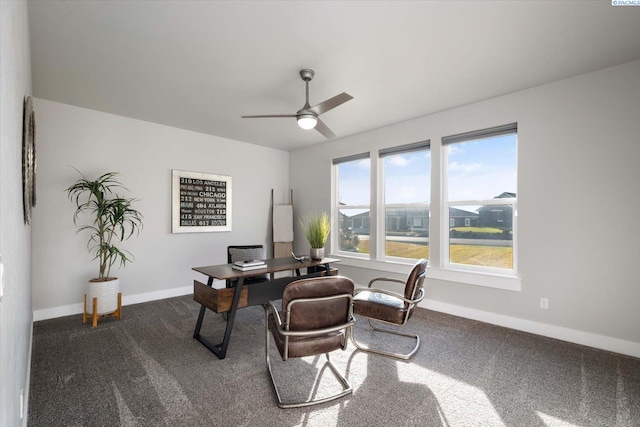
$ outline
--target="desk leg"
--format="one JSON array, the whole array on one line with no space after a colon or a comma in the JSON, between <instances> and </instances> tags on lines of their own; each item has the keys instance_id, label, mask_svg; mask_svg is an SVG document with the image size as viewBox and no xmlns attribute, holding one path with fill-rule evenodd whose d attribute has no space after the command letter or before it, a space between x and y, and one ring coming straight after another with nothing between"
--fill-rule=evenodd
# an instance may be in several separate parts
<instances>
[{"instance_id":1,"label":"desk leg","mask_svg":"<svg viewBox=\"0 0 640 427\"><path fill-rule=\"evenodd\" d=\"M194 338L199 340L199 336L206 308L205 306L201 306L193 337ZM207 286L212 287L213 283L213 279L214 278L210 277L208 279Z\"/></svg>"},{"instance_id":2,"label":"desk leg","mask_svg":"<svg viewBox=\"0 0 640 427\"><path fill-rule=\"evenodd\" d=\"M206 308L203 304L200 309L199 314L194 332L193 338L199 339L199 336Z\"/></svg>"},{"instance_id":3,"label":"desk leg","mask_svg":"<svg viewBox=\"0 0 640 427\"><path fill-rule=\"evenodd\" d=\"M234 321L238 306L242 289L244 283L244 279L242 276L238 281L235 290L231 308L229 312L227 320L227 324L224 335L223 342L218 346L221 346L220 354L217 356L221 359L225 359L226 354L229 343Z\"/></svg>"},{"instance_id":4,"label":"desk leg","mask_svg":"<svg viewBox=\"0 0 640 427\"><path fill-rule=\"evenodd\" d=\"M230 311L229 310L224 337L222 342L218 344L213 344L206 339L200 336L200 331L206 307L205 306L201 306L196 326L193 337L201 343L217 356L220 359L225 359L227 351L238 305L244 281L244 278L239 278L236 287ZM213 279L210 279L208 285L212 286Z\"/></svg>"}]
</instances>

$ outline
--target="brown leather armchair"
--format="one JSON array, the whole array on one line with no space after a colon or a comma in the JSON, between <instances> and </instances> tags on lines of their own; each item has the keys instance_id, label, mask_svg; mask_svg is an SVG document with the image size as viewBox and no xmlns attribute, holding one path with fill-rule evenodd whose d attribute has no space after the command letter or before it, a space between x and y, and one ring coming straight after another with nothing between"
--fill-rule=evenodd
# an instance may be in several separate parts
<instances>
[{"instance_id":1,"label":"brown leather armchair","mask_svg":"<svg viewBox=\"0 0 640 427\"><path fill-rule=\"evenodd\" d=\"M416 306L424 297L424 290L423 286L427 265L427 260L421 259L416 262L406 280L381 277L372 279L369 283L367 288L357 288L354 293L354 315L368 318L369 324L375 331L387 333L413 338L416 342L414 347L410 352L405 354L381 350L363 346L357 342L352 333L352 340L355 346L361 350L402 359L409 359L416 353L420 345L420 339L418 335L404 333L394 330L380 328L374 325L374 321L403 327L411 317ZM383 289L371 288L375 282L384 282L404 284L404 293L397 293Z\"/></svg>"},{"instance_id":2,"label":"brown leather armchair","mask_svg":"<svg viewBox=\"0 0 640 427\"><path fill-rule=\"evenodd\" d=\"M283 292L282 311L278 310L272 301L265 305L266 321L266 362L271 381L275 392L279 408L289 408L307 406L326 402L352 393L352 387L344 376L338 371L329 358L329 352L346 348L354 323L352 298L355 284L348 278L340 276L328 276L297 280L287 285ZM323 372L327 365L342 385L342 390L332 395L299 401L283 402L275 381L270 360L270 334L274 340L283 361L290 359L325 354L326 358L325 364L319 372ZM291 381L297 381L294 376ZM316 382L320 379L318 375Z\"/></svg>"}]
</instances>

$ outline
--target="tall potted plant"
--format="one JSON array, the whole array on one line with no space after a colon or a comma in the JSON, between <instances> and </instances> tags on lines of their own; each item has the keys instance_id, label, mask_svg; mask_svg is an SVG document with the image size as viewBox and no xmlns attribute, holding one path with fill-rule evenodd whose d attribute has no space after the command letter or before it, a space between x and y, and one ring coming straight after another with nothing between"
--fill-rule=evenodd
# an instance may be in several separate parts
<instances>
[{"instance_id":1,"label":"tall potted plant","mask_svg":"<svg viewBox=\"0 0 640 427\"><path fill-rule=\"evenodd\" d=\"M97 315L114 313L118 308L119 279L110 275L111 267L118 261L122 267L132 260L132 255L127 251L120 249L117 245L133 236L138 235L143 226L142 219L142 214L132 207L132 203L137 199L123 197L117 194L117 190L127 190L116 178L118 172L107 172L95 180L88 179L78 171L81 177L72 185L66 189L69 199L77 206L72 220L76 226L76 234L86 231L90 232L87 247L90 253L99 263L98 276L89 281L87 292L88 301L92 302L94 297L98 298ZM92 305L88 304L89 314L94 314ZM88 219L87 223L81 223L81 219Z\"/></svg>"},{"instance_id":2,"label":"tall potted plant","mask_svg":"<svg viewBox=\"0 0 640 427\"><path fill-rule=\"evenodd\" d=\"M331 221L329 215L325 212L318 214L312 214L301 220L301 224L307 239L311 247L310 254L311 259L324 259L324 247L325 245L331 230Z\"/></svg>"}]
</instances>

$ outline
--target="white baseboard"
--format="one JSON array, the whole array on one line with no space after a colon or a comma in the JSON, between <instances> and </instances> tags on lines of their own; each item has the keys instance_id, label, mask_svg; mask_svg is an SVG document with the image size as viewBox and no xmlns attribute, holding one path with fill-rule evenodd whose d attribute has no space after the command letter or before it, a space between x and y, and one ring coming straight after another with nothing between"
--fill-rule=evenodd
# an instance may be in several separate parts
<instances>
[{"instance_id":1,"label":"white baseboard","mask_svg":"<svg viewBox=\"0 0 640 427\"><path fill-rule=\"evenodd\" d=\"M191 294L193 294L194 285L177 288L174 288L161 291L152 292L148 293L125 296L123 296L123 305L129 305L141 303L151 301L180 296Z\"/></svg>"},{"instance_id":2,"label":"white baseboard","mask_svg":"<svg viewBox=\"0 0 640 427\"><path fill-rule=\"evenodd\" d=\"M22 422L22 427L27 427L28 423L29 401L30 390L31 370L31 366L33 343L33 321L31 321L31 324L29 340L28 356L27 360L28 362L25 383L25 388L23 393Z\"/></svg>"},{"instance_id":3,"label":"white baseboard","mask_svg":"<svg viewBox=\"0 0 640 427\"><path fill-rule=\"evenodd\" d=\"M191 294L193 293L193 286L184 286L186 287L174 288L165 290L133 295L123 295L122 300L122 305L124 306L162 299ZM33 321L44 320L83 313L84 305L83 303L69 305L38 310L33 311Z\"/></svg>"},{"instance_id":4,"label":"white baseboard","mask_svg":"<svg viewBox=\"0 0 640 427\"><path fill-rule=\"evenodd\" d=\"M421 302L420 307L466 318L565 341L640 358L640 343L595 334L504 315L469 308L430 300ZM193 290L192 286L181 287L141 294L123 296L123 306L179 296L191 294ZM83 303L38 310L34 311L33 321L42 320L83 313Z\"/></svg>"},{"instance_id":5,"label":"white baseboard","mask_svg":"<svg viewBox=\"0 0 640 427\"><path fill-rule=\"evenodd\" d=\"M609 351L640 358L640 343L600 335L542 323L524 319L464 307L435 301L424 301L418 306L428 309L500 326L561 340L573 343Z\"/></svg>"}]
</instances>

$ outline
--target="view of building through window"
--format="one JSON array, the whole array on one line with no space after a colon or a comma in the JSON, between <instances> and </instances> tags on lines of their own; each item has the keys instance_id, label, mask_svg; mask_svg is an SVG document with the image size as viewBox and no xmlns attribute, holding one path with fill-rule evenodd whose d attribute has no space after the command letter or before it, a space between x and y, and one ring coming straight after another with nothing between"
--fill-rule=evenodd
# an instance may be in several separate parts
<instances>
[{"instance_id":1,"label":"view of building through window","mask_svg":"<svg viewBox=\"0 0 640 427\"><path fill-rule=\"evenodd\" d=\"M366 158L342 162L337 165L339 232L339 250L357 253L369 253L370 207L370 160L368 156Z\"/></svg>"},{"instance_id":2,"label":"view of building through window","mask_svg":"<svg viewBox=\"0 0 640 427\"><path fill-rule=\"evenodd\" d=\"M449 215L448 252L449 263L509 269L513 269L513 242L514 212L516 201L517 169L516 156L517 136L514 132L509 134L486 138L471 139L446 145L446 167L447 203Z\"/></svg>"},{"instance_id":3,"label":"view of building through window","mask_svg":"<svg viewBox=\"0 0 640 427\"><path fill-rule=\"evenodd\" d=\"M384 256L390 257L413 258L429 258L429 212L430 190L430 152L429 147L416 151L400 152L383 156L385 215L385 237Z\"/></svg>"}]
</instances>

